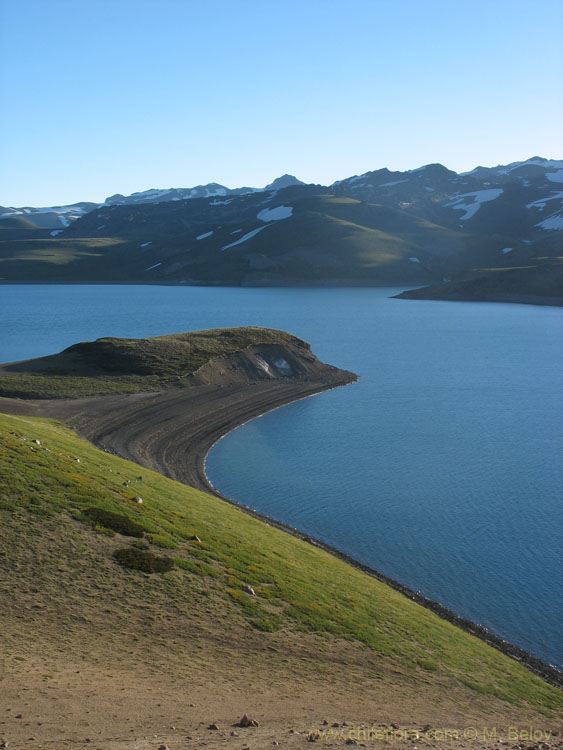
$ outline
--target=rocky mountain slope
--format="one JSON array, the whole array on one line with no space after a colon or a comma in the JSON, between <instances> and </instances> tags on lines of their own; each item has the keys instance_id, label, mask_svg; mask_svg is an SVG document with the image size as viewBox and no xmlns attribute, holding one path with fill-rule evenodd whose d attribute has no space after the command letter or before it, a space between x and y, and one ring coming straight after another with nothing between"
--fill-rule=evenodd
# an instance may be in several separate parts
<instances>
[{"instance_id":1,"label":"rocky mountain slope","mask_svg":"<svg viewBox=\"0 0 563 750\"><path fill-rule=\"evenodd\" d=\"M230 190L214 183L187 190L148 191L127 197L113 196L97 207L81 214L64 228L48 231L15 222L16 218L32 222L34 215L3 214L0 224L0 276L3 280L102 281L227 285L402 284L419 285L447 282L461 274L479 269L527 267L560 256L563 242L563 162L534 157L524 162L458 174L436 163L402 173L381 169L339 181L331 186L305 185L287 174L262 190L247 188Z\"/></svg>"}]
</instances>

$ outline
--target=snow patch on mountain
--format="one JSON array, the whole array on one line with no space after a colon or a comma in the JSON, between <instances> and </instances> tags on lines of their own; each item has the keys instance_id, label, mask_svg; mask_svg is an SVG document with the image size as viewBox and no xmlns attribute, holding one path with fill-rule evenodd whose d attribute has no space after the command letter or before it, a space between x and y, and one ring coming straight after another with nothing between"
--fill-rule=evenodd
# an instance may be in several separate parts
<instances>
[{"instance_id":1,"label":"snow patch on mountain","mask_svg":"<svg viewBox=\"0 0 563 750\"><path fill-rule=\"evenodd\" d=\"M152 241L148 241L148 242L143 243L139 246L142 248L144 248L150 246L152 243Z\"/></svg>"},{"instance_id":2,"label":"snow patch on mountain","mask_svg":"<svg viewBox=\"0 0 563 750\"><path fill-rule=\"evenodd\" d=\"M59 230L54 230L50 232L50 234L52 237L56 237L58 234L62 233L63 230L61 229L57 229Z\"/></svg>"},{"instance_id":3,"label":"snow patch on mountain","mask_svg":"<svg viewBox=\"0 0 563 750\"><path fill-rule=\"evenodd\" d=\"M162 262L159 262L145 269L145 272L148 271L152 270L162 265Z\"/></svg>"},{"instance_id":4,"label":"snow patch on mountain","mask_svg":"<svg viewBox=\"0 0 563 750\"><path fill-rule=\"evenodd\" d=\"M202 240L206 238L211 236L213 234L213 230L210 231L205 233L204 233L196 237L196 240Z\"/></svg>"},{"instance_id":5,"label":"snow patch on mountain","mask_svg":"<svg viewBox=\"0 0 563 750\"><path fill-rule=\"evenodd\" d=\"M274 208L261 210L257 215L257 219L266 222L282 220L291 217L293 212L293 207L289 206L282 206L284 205Z\"/></svg>"},{"instance_id":6,"label":"snow patch on mountain","mask_svg":"<svg viewBox=\"0 0 563 750\"><path fill-rule=\"evenodd\" d=\"M33 208L26 208L23 210L27 213L51 213L51 212L59 214L71 214L82 215L86 213L86 212L83 208L75 206L59 206L55 207Z\"/></svg>"},{"instance_id":7,"label":"snow patch on mountain","mask_svg":"<svg viewBox=\"0 0 563 750\"><path fill-rule=\"evenodd\" d=\"M501 251L502 254L505 255L508 253L513 251L513 248L511 247L506 247L507 248L503 248Z\"/></svg>"},{"instance_id":8,"label":"snow patch on mountain","mask_svg":"<svg viewBox=\"0 0 563 750\"><path fill-rule=\"evenodd\" d=\"M388 182L380 184L380 187L388 187L396 185L407 182L409 180L398 180L394 181Z\"/></svg>"},{"instance_id":9,"label":"snow patch on mountain","mask_svg":"<svg viewBox=\"0 0 563 750\"><path fill-rule=\"evenodd\" d=\"M494 200L500 196L504 191L499 188L493 188L466 193L458 196L452 201L444 205L456 210L464 210L465 214L461 218L462 221L468 220L474 216L480 208L482 203ZM463 202L463 198L473 198L473 202Z\"/></svg>"},{"instance_id":10,"label":"snow patch on mountain","mask_svg":"<svg viewBox=\"0 0 563 750\"><path fill-rule=\"evenodd\" d=\"M526 208L531 208L533 207L539 210L543 210L545 207L547 202L554 200L559 200L563 199L563 191L560 191L549 196L545 198L538 199L528 204L526 204Z\"/></svg>"},{"instance_id":11,"label":"snow patch on mountain","mask_svg":"<svg viewBox=\"0 0 563 750\"><path fill-rule=\"evenodd\" d=\"M524 166L539 166L548 169L563 169L563 161L559 160L552 160L537 158L532 158L523 162L515 162L508 165L507 166L505 171L500 171L500 173L509 173Z\"/></svg>"},{"instance_id":12,"label":"snow patch on mountain","mask_svg":"<svg viewBox=\"0 0 563 750\"><path fill-rule=\"evenodd\" d=\"M552 182L561 183L563 182L563 169L561 169L557 171L552 173L546 173L546 178Z\"/></svg>"},{"instance_id":13,"label":"snow patch on mountain","mask_svg":"<svg viewBox=\"0 0 563 750\"><path fill-rule=\"evenodd\" d=\"M242 244L256 235L264 229L273 225L270 223L249 232L244 235L240 238L234 242L224 246L221 249L222 252L232 247Z\"/></svg>"},{"instance_id":14,"label":"snow patch on mountain","mask_svg":"<svg viewBox=\"0 0 563 750\"><path fill-rule=\"evenodd\" d=\"M563 217L560 213L556 213L542 221L535 225L545 230L563 230Z\"/></svg>"},{"instance_id":15,"label":"snow patch on mountain","mask_svg":"<svg viewBox=\"0 0 563 750\"><path fill-rule=\"evenodd\" d=\"M140 200L151 201L165 196L172 192L172 189L150 189L145 191L137 192L132 193L129 197L135 200Z\"/></svg>"}]
</instances>

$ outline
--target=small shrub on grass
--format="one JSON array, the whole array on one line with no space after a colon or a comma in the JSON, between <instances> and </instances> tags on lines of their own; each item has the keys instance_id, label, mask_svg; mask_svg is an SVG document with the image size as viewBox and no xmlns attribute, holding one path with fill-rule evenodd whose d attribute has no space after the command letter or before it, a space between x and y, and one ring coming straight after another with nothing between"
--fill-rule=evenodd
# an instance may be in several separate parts
<instances>
[{"instance_id":1,"label":"small shrub on grass","mask_svg":"<svg viewBox=\"0 0 563 750\"><path fill-rule=\"evenodd\" d=\"M150 543L158 547L166 549L178 549L178 544L174 540L169 537L162 534L148 534L147 538Z\"/></svg>"},{"instance_id":2,"label":"small shrub on grass","mask_svg":"<svg viewBox=\"0 0 563 750\"><path fill-rule=\"evenodd\" d=\"M91 507L84 510L84 515L91 521L99 525L126 536L141 538L143 537L145 530L141 525L124 515L105 510L100 508Z\"/></svg>"},{"instance_id":3,"label":"small shrub on grass","mask_svg":"<svg viewBox=\"0 0 563 750\"><path fill-rule=\"evenodd\" d=\"M175 558L174 561L177 566L185 570L202 575L208 575L217 578L221 576L221 572L204 562L187 560L179 558Z\"/></svg>"},{"instance_id":4,"label":"small shrub on grass","mask_svg":"<svg viewBox=\"0 0 563 750\"><path fill-rule=\"evenodd\" d=\"M280 614L266 611L254 598L239 590L235 589L228 589L227 592L233 601L237 603L242 609L245 615L249 618L249 622L252 627L263 632L276 632L281 626L283 619Z\"/></svg>"},{"instance_id":5,"label":"small shrub on grass","mask_svg":"<svg viewBox=\"0 0 563 750\"><path fill-rule=\"evenodd\" d=\"M135 548L142 550L149 550L150 546L148 542L144 538L139 540L132 543Z\"/></svg>"},{"instance_id":6,"label":"small shrub on grass","mask_svg":"<svg viewBox=\"0 0 563 750\"><path fill-rule=\"evenodd\" d=\"M114 559L122 566L147 573L163 573L173 569L174 563L171 559L163 557L159 557L149 552L133 548L123 548L115 551L113 554Z\"/></svg>"},{"instance_id":7,"label":"small shrub on grass","mask_svg":"<svg viewBox=\"0 0 563 750\"><path fill-rule=\"evenodd\" d=\"M94 527L95 531L99 533L104 534L107 536L111 537L115 535L115 532L108 528L104 526L95 523Z\"/></svg>"},{"instance_id":8,"label":"small shrub on grass","mask_svg":"<svg viewBox=\"0 0 563 750\"><path fill-rule=\"evenodd\" d=\"M279 614L264 614L259 617L254 618L250 622L254 628L263 632L277 632L282 625L283 619Z\"/></svg>"}]
</instances>

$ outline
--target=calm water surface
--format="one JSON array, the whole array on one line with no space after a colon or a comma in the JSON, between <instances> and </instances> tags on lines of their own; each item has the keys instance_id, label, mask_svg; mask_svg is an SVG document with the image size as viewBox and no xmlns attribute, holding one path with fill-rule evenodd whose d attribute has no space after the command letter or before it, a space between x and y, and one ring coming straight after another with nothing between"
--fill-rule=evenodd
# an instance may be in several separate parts
<instances>
[{"instance_id":1,"label":"calm water surface","mask_svg":"<svg viewBox=\"0 0 563 750\"><path fill-rule=\"evenodd\" d=\"M507 304L431 302L388 299L397 289L224 289L180 287L0 285L0 362L48 354L81 340L106 336L145 336L229 325L263 325L286 329L309 341L319 358L360 374L359 383L281 408L238 429L215 445L206 463L210 479L221 491L240 502L312 534L554 664L562 666L561 602L563 521L561 507L563 480L563 315L561 309Z\"/></svg>"}]
</instances>

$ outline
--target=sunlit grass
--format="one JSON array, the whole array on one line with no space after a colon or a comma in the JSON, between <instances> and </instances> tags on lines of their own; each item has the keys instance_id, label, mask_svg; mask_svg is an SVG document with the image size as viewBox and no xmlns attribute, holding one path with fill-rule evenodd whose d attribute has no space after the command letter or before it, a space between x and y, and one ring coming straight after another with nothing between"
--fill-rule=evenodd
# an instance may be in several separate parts
<instances>
[{"instance_id":1,"label":"sunlit grass","mask_svg":"<svg viewBox=\"0 0 563 750\"><path fill-rule=\"evenodd\" d=\"M66 428L51 421L0 415L0 518L10 519L11 525L26 535L27 519L52 519L61 514L78 520L88 532L108 541L107 560L112 561L111 545L115 531L103 526L104 510L127 519L144 530L144 538L137 540L122 535L122 548L147 552L174 561L173 572L153 574L152 585L157 587L162 574L187 589L204 579L206 591L236 610L249 626L267 633L282 629L360 642L416 679L431 674L517 705L530 704L548 713L563 708L562 694L512 660L390 588L314 546L270 527L225 502L98 450ZM147 575L141 571L124 573L116 561L113 575ZM142 496L143 504L133 502L134 495ZM96 519L90 518L92 508L99 509Z\"/></svg>"}]
</instances>

